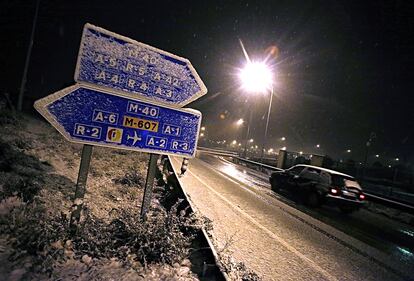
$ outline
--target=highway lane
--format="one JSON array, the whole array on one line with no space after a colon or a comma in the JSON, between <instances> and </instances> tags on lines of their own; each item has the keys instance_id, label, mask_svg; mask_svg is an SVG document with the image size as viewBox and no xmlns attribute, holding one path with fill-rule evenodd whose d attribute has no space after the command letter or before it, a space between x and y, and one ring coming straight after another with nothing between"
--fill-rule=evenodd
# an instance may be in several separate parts
<instances>
[{"instance_id":1,"label":"highway lane","mask_svg":"<svg viewBox=\"0 0 414 281\"><path fill-rule=\"evenodd\" d=\"M315 209L308 208L292 200L292 195L283 190L278 193L271 191L267 175L241 165L237 165L222 157L218 157L202 153L199 158L211 165L216 169L240 181L253 188L257 189L270 196L277 198L299 210L360 240L394 258L395 259L414 264L414 227L393 220L365 209L359 211L349 215L342 215L335 206L325 206Z\"/></svg>"},{"instance_id":2,"label":"highway lane","mask_svg":"<svg viewBox=\"0 0 414 281\"><path fill-rule=\"evenodd\" d=\"M284 203L280 199L270 195L263 176L254 176L248 171L224 160L207 154L201 154L200 158L192 159L187 174L179 180L198 211L212 220L214 228L213 233L219 250L226 245L227 251L231 252L236 259L244 262L267 280L403 280L408 278L411 268L407 271L404 264L405 273L401 274L401 264L397 264L382 256L375 249L355 240ZM181 162L177 159L173 159L173 163L178 169ZM238 172L246 176L243 178Z\"/></svg>"}]
</instances>

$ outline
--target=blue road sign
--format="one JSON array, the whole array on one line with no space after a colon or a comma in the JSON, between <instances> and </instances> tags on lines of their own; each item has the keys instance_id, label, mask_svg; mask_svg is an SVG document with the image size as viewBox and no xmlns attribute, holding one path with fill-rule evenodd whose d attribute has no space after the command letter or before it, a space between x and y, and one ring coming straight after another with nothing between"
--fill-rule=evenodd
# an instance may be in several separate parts
<instances>
[{"instance_id":1,"label":"blue road sign","mask_svg":"<svg viewBox=\"0 0 414 281\"><path fill-rule=\"evenodd\" d=\"M191 109L179 109L162 106L153 102L149 103L141 99L127 97L79 85L75 85L64 89L35 102L35 107L68 141L80 143L145 152L194 157L196 149L201 121L201 112Z\"/></svg>"},{"instance_id":2,"label":"blue road sign","mask_svg":"<svg viewBox=\"0 0 414 281\"><path fill-rule=\"evenodd\" d=\"M78 58L75 75L75 81L126 93L131 97L139 97L181 107L197 99L208 92L206 87L188 60L106 30L87 23L84 28Z\"/></svg>"}]
</instances>

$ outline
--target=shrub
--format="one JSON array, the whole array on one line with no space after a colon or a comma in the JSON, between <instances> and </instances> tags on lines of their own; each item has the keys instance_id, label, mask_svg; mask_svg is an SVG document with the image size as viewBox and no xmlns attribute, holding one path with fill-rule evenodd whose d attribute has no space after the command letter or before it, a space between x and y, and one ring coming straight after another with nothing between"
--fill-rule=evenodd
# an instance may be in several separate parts
<instances>
[{"instance_id":1,"label":"shrub","mask_svg":"<svg viewBox=\"0 0 414 281\"><path fill-rule=\"evenodd\" d=\"M129 186L143 187L144 180L142 176L138 170L130 167L124 176L116 178L114 180L115 183Z\"/></svg>"}]
</instances>

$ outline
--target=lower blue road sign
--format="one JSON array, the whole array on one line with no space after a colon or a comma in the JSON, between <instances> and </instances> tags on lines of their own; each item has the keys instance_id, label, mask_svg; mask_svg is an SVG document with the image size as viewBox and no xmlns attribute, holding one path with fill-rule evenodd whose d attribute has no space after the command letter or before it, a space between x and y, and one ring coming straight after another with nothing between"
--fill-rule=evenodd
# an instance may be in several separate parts
<instances>
[{"instance_id":1,"label":"lower blue road sign","mask_svg":"<svg viewBox=\"0 0 414 281\"><path fill-rule=\"evenodd\" d=\"M80 143L139 151L173 155L181 155L187 157L194 157L196 149L201 121L201 112L191 109L177 109L146 102L141 100L90 88L84 86L76 85L62 90L35 102L35 108L69 141Z\"/></svg>"}]
</instances>

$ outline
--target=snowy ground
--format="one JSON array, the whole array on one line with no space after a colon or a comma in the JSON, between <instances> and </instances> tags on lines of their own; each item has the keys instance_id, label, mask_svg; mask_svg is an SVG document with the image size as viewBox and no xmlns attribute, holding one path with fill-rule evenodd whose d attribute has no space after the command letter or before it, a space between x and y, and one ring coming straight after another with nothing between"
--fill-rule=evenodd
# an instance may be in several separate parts
<instances>
[{"instance_id":1,"label":"snowy ground","mask_svg":"<svg viewBox=\"0 0 414 281\"><path fill-rule=\"evenodd\" d=\"M93 153L87 187L82 225L77 236L71 236L68 231L68 222L78 170L82 146L67 142L48 123L28 117L14 119L7 111L0 114L1 133L0 141L0 280L7 280L179 280L198 280L190 270L191 266L188 256L190 238L181 232L185 220L165 211L159 202L162 198L162 190L155 194L148 224L140 224L139 215L148 158L146 154L95 147Z\"/></svg>"}]
</instances>

